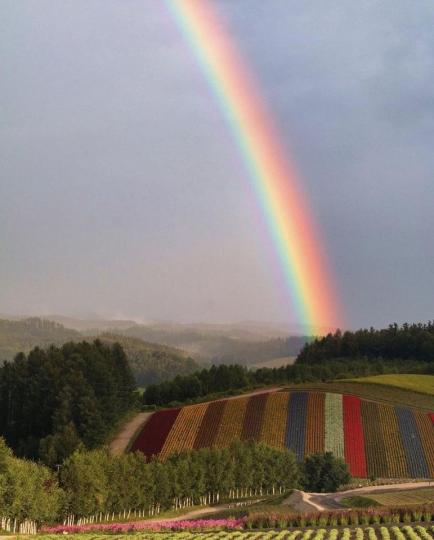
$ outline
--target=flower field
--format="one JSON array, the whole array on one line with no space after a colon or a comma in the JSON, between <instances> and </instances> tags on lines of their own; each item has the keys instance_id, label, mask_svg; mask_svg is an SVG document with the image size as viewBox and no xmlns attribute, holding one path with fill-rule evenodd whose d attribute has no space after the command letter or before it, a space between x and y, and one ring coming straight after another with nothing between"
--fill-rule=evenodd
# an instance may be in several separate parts
<instances>
[{"instance_id":1,"label":"flower field","mask_svg":"<svg viewBox=\"0 0 434 540\"><path fill-rule=\"evenodd\" d=\"M132 445L131 451L139 450L149 457L155 454L164 458L175 452L206 447L226 447L236 440L250 440L261 441L271 446L292 449L300 461L307 455L317 452L331 451L348 463L351 474L356 477L399 478L434 478L434 413L427 413L400 406L388 405L362 399L356 396L333 393L296 391L257 394L253 396L212 402L155 412Z\"/></svg>"},{"instance_id":2,"label":"flower field","mask_svg":"<svg viewBox=\"0 0 434 540\"><path fill-rule=\"evenodd\" d=\"M322 540L432 540L434 536L434 527L418 525L414 526L407 525L405 526L392 526L344 528L290 530L247 531L237 530L192 531L187 529L181 531L149 532L118 534L95 534L91 535L92 540L188 540L192 539L203 540ZM53 540L57 537L52 534L44 534L38 537L41 540ZM77 534L73 536L77 540L88 540L89 535Z\"/></svg>"}]
</instances>

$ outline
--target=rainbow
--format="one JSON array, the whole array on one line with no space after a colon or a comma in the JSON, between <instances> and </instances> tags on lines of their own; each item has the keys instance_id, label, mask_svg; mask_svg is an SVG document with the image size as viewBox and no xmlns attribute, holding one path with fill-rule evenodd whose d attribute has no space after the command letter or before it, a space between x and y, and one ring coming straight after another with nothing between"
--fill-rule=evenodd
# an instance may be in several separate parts
<instances>
[{"instance_id":1,"label":"rainbow","mask_svg":"<svg viewBox=\"0 0 434 540\"><path fill-rule=\"evenodd\" d=\"M308 332L323 333L342 324L339 303L324 251L305 195L302 191L294 166L288 161L264 102L259 95L258 88L219 17L207 0L165 0L170 10L190 45L215 95L243 157L253 189L259 202L281 262L283 273L294 307L298 321Z\"/></svg>"}]
</instances>

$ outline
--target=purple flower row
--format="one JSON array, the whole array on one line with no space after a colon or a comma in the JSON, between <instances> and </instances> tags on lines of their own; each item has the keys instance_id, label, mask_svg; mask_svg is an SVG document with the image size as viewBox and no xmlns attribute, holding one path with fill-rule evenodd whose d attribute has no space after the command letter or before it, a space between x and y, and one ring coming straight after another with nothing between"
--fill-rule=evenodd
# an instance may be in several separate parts
<instances>
[{"instance_id":1,"label":"purple flower row","mask_svg":"<svg viewBox=\"0 0 434 540\"><path fill-rule=\"evenodd\" d=\"M164 520L156 521L152 520L121 523L94 524L66 526L60 525L52 527L43 527L40 532L51 534L62 533L82 533L92 531L104 531L114 533L130 531L150 530L154 531L167 530L191 530L214 529L232 529L243 528L244 524L244 519L204 519L200 520Z\"/></svg>"}]
</instances>

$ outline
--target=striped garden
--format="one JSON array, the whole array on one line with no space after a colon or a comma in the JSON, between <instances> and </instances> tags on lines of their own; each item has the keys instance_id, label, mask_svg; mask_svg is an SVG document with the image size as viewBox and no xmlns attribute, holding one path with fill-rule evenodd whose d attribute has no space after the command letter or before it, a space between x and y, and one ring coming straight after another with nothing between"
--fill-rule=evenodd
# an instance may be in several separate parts
<instances>
[{"instance_id":1,"label":"striped garden","mask_svg":"<svg viewBox=\"0 0 434 540\"><path fill-rule=\"evenodd\" d=\"M144 427L132 446L132 451L139 450L148 456L157 455L163 458L175 452L214 446L222 448L228 446L235 440L256 440L278 448L286 447L294 451L299 460L311 453L329 451L345 459L354 477L403 478L408 477L423 478L434 477L434 414L365 400L349 395L330 393L294 391L258 394L251 397L224 400L155 412Z\"/></svg>"}]
</instances>

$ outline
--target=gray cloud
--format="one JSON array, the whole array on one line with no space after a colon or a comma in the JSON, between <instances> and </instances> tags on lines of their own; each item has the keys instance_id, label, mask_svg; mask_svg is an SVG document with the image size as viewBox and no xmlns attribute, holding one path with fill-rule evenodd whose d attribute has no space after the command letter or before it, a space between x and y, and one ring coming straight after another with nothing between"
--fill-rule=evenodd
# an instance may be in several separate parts
<instances>
[{"instance_id":1,"label":"gray cloud","mask_svg":"<svg viewBox=\"0 0 434 540\"><path fill-rule=\"evenodd\" d=\"M163 3L156 0L24 1L5 0L0 6L1 34L0 60L5 73L0 90L0 148L3 170L0 185L0 303L4 312L88 312L180 320L291 319L274 254L249 187L246 172L207 84ZM433 318L434 256L430 246L433 227L434 59L434 6L430 1L300 2L285 0L227 0L214 2L226 18L240 49L256 76L283 135L283 142L296 160L324 237L351 326Z\"/></svg>"}]
</instances>

